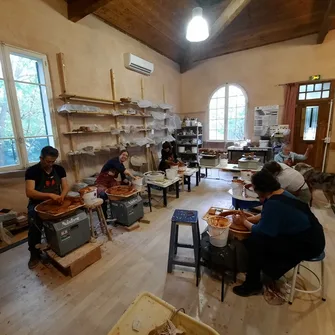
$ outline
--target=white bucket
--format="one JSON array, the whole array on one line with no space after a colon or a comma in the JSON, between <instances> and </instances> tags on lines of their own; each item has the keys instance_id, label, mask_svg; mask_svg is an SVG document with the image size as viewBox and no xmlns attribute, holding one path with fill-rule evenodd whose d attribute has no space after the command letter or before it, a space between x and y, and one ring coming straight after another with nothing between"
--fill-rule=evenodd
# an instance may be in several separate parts
<instances>
[{"instance_id":1,"label":"white bucket","mask_svg":"<svg viewBox=\"0 0 335 335\"><path fill-rule=\"evenodd\" d=\"M87 193L83 194L82 198L86 206L87 205L92 205L96 202L97 198L97 188L91 186L92 191Z\"/></svg>"},{"instance_id":2,"label":"white bucket","mask_svg":"<svg viewBox=\"0 0 335 335\"><path fill-rule=\"evenodd\" d=\"M232 190L233 196L242 196L243 190L243 184L241 183L233 182L232 185Z\"/></svg>"},{"instance_id":3,"label":"white bucket","mask_svg":"<svg viewBox=\"0 0 335 335\"><path fill-rule=\"evenodd\" d=\"M198 122L197 120L191 120L191 125L193 126L197 126Z\"/></svg>"},{"instance_id":4,"label":"white bucket","mask_svg":"<svg viewBox=\"0 0 335 335\"><path fill-rule=\"evenodd\" d=\"M220 166L222 167L226 167L228 164L228 159L224 158L222 159L220 159Z\"/></svg>"},{"instance_id":5,"label":"white bucket","mask_svg":"<svg viewBox=\"0 0 335 335\"><path fill-rule=\"evenodd\" d=\"M218 247L223 247L227 245L228 238L229 234L229 228L231 224L230 222L227 226L223 227L215 227L209 224L208 225L208 231L207 231L210 238L210 242L213 246Z\"/></svg>"},{"instance_id":6,"label":"white bucket","mask_svg":"<svg viewBox=\"0 0 335 335\"><path fill-rule=\"evenodd\" d=\"M174 169L167 169L166 171L166 175L167 179L168 179L172 180L176 178L178 174L178 170Z\"/></svg>"},{"instance_id":7,"label":"white bucket","mask_svg":"<svg viewBox=\"0 0 335 335\"><path fill-rule=\"evenodd\" d=\"M187 127L191 126L191 121L189 120L185 120L185 126Z\"/></svg>"},{"instance_id":8,"label":"white bucket","mask_svg":"<svg viewBox=\"0 0 335 335\"><path fill-rule=\"evenodd\" d=\"M132 182L132 183L134 187L137 191L142 191L143 183L143 178L137 178L139 179L134 179Z\"/></svg>"},{"instance_id":9,"label":"white bucket","mask_svg":"<svg viewBox=\"0 0 335 335\"><path fill-rule=\"evenodd\" d=\"M192 153L197 153L198 152L198 148L196 147L192 147Z\"/></svg>"},{"instance_id":10,"label":"white bucket","mask_svg":"<svg viewBox=\"0 0 335 335\"><path fill-rule=\"evenodd\" d=\"M182 146L178 147L179 154L180 153L184 153L185 151L185 147L183 146Z\"/></svg>"}]
</instances>

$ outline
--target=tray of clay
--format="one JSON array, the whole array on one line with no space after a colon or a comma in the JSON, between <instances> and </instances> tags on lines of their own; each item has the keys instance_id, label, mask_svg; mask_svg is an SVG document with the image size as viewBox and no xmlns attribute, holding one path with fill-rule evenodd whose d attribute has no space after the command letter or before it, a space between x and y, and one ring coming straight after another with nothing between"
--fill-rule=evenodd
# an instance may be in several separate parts
<instances>
[{"instance_id":1,"label":"tray of clay","mask_svg":"<svg viewBox=\"0 0 335 335\"><path fill-rule=\"evenodd\" d=\"M43 202L39 204L34 208L40 218L44 220L56 220L68 216L72 214L79 208L84 206L83 200L79 197L65 197L63 204L60 204L50 199Z\"/></svg>"},{"instance_id":2,"label":"tray of clay","mask_svg":"<svg viewBox=\"0 0 335 335\"><path fill-rule=\"evenodd\" d=\"M223 214L223 213L227 213L226 216L231 215L238 213L240 211L234 210L230 210L230 209L215 207L210 207L210 208L203 217L202 219L206 221L211 217ZM228 211L229 213L228 215Z\"/></svg>"},{"instance_id":3,"label":"tray of clay","mask_svg":"<svg viewBox=\"0 0 335 335\"><path fill-rule=\"evenodd\" d=\"M223 216L227 218L228 220L232 222L230 228L230 230L236 231L240 231L244 232L245 231L249 232L242 222L239 222L239 220L233 218L234 213L235 214L239 214L241 212L238 210L233 210L215 207L211 207L203 217L203 220L208 221L210 217L219 216ZM244 212L245 216L248 217L253 216L253 214L246 212Z\"/></svg>"},{"instance_id":4,"label":"tray of clay","mask_svg":"<svg viewBox=\"0 0 335 335\"><path fill-rule=\"evenodd\" d=\"M123 185L118 185L120 186L115 186L110 188L106 190L106 193L110 200L117 200L123 198L128 198L138 193L138 190L137 190L131 186Z\"/></svg>"}]
</instances>

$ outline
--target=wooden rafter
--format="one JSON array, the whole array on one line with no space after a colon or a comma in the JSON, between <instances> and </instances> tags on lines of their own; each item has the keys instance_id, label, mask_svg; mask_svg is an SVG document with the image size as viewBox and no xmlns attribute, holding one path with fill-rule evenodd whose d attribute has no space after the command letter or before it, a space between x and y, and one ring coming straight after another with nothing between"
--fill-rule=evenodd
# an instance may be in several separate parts
<instances>
[{"instance_id":1,"label":"wooden rafter","mask_svg":"<svg viewBox=\"0 0 335 335\"><path fill-rule=\"evenodd\" d=\"M210 30L210 35L208 39L208 41L212 41L216 39L225 28L238 16L241 12L251 1L252 0L232 0L227 7L221 14L217 20L215 21Z\"/></svg>"},{"instance_id":2,"label":"wooden rafter","mask_svg":"<svg viewBox=\"0 0 335 335\"><path fill-rule=\"evenodd\" d=\"M221 14L217 20L215 21L210 30L210 35L204 44L208 45L208 41L214 41L222 32L242 11L252 0L232 0L229 4ZM186 52L183 61L180 66L180 71L181 73L185 72L191 68L195 64L194 60L196 53L189 51L193 48L191 46ZM201 41L196 49L201 49Z\"/></svg>"},{"instance_id":3,"label":"wooden rafter","mask_svg":"<svg viewBox=\"0 0 335 335\"><path fill-rule=\"evenodd\" d=\"M324 42L325 38L329 31L331 26L331 20L333 19L335 12L335 1L333 0L329 0L328 6L324 16L324 18L321 26L319 32L317 39L317 44L321 44Z\"/></svg>"},{"instance_id":4,"label":"wooden rafter","mask_svg":"<svg viewBox=\"0 0 335 335\"><path fill-rule=\"evenodd\" d=\"M74 22L76 22L95 11L109 3L109 2L113 0L69 0L68 3L68 19Z\"/></svg>"}]
</instances>

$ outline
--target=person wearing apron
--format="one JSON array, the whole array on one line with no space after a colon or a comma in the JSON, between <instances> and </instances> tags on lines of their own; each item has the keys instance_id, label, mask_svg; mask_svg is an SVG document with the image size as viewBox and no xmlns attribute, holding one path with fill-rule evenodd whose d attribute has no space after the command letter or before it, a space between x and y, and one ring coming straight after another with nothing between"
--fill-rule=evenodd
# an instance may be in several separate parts
<instances>
[{"instance_id":1,"label":"person wearing apron","mask_svg":"<svg viewBox=\"0 0 335 335\"><path fill-rule=\"evenodd\" d=\"M289 192L297 198L305 203L310 204L312 197L310 190L302 174L294 169L283 163L278 163L274 161L271 161L264 164L263 168L269 172L277 179L281 186L281 188Z\"/></svg>"},{"instance_id":2,"label":"person wearing apron","mask_svg":"<svg viewBox=\"0 0 335 335\"><path fill-rule=\"evenodd\" d=\"M55 164L55 162L59 155L58 150L50 146L47 146L42 149L40 157L40 162L28 168L25 174L26 194L29 199L28 208L28 219L29 223L28 240L30 255L30 259L27 266L31 269L35 267L38 263L40 258L40 251L35 246L41 242L42 221L38 216L35 210L36 205L46 200L51 199L61 204L69 190L66 178L66 173L63 167Z\"/></svg>"}]
</instances>

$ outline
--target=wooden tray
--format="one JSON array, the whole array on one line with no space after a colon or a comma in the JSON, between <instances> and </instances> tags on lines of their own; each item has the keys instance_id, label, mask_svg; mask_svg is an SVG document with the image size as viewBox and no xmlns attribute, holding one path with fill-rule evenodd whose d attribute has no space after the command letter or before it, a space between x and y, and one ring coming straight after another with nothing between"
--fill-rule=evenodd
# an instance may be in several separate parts
<instances>
[{"instance_id":1,"label":"wooden tray","mask_svg":"<svg viewBox=\"0 0 335 335\"><path fill-rule=\"evenodd\" d=\"M52 220L52 221L56 220L69 216L74 213L77 209L83 207L84 205L84 203L78 205L62 213L54 214L49 213L44 211L39 210L39 206L41 205L53 201L50 199L38 204L35 208L35 210L39 217L43 220Z\"/></svg>"}]
</instances>

